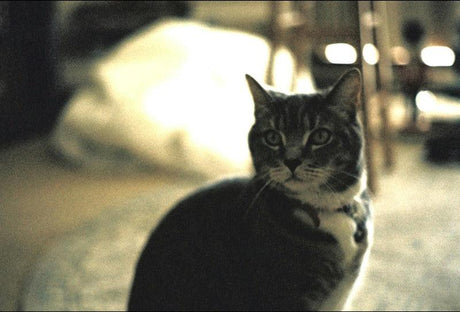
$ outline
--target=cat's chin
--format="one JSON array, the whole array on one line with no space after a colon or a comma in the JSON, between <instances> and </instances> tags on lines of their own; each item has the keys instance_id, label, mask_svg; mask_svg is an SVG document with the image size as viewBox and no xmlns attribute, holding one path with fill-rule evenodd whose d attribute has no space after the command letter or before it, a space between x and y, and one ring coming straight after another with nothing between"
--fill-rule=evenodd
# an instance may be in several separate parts
<instances>
[{"instance_id":1,"label":"cat's chin","mask_svg":"<svg viewBox=\"0 0 460 312\"><path fill-rule=\"evenodd\" d=\"M316 193L320 191L320 187L324 179L313 178L306 180L299 177L295 175L289 175L289 177L284 178L280 180L277 184L283 189L290 195L295 194L300 194L308 192L309 193Z\"/></svg>"},{"instance_id":2,"label":"cat's chin","mask_svg":"<svg viewBox=\"0 0 460 312\"><path fill-rule=\"evenodd\" d=\"M342 192L337 192L327 191L321 188L321 184L319 183L306 182L299 179L290 179L278 184L284 190L286 195L301 201L303 203L308 204L316 208L332 211L352 202L358 197L366 186L366 175L363 171L363 177L357 181L358 182Z\"/></svg>"}]
</instances>

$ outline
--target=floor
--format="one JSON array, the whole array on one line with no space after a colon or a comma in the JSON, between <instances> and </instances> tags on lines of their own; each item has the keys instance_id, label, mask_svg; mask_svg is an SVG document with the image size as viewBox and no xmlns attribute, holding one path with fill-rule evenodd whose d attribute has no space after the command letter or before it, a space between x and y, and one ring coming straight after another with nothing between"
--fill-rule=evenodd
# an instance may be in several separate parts
<instances>
[{"instance_id":1,"label":"floor","mask_svg":"<svg viewBox=\"0 0 460 312\"><path fill-rule=\"evenodd\" d=\"M28 270L50 241L76 228L84 222L95 217L105 208L124 199L130 198L154 190L162 183L169 181L178 181L174 177L158 171L154 175L144 173L128 175L97 176L63 167L51 161L47 152L45 140L37 139L0 151L0 286L0 310L15 310L19 293Z\"/></svg>"},{"instance_id":2,"label":"floor","mask_svg":"<svg viewBox=\"0 0 460 312\"><path fill-rule=\"evenodd\" d=\"M403 142L398 142L395 146L395 164L391 171L385 173L381 172L378 179L378 191L374 198L374 208L375 230L374 245L371 253L367 277L353 307L360 310L413 311L427 310L456 311L460 310L460 255L458 251L460 246L460 215L458 211L460 204L460 194L458 190L460 183L460 166L454 163L434 165L425 161L425 152L421 141L406 138Z\"/></svg>"}]
</instances>

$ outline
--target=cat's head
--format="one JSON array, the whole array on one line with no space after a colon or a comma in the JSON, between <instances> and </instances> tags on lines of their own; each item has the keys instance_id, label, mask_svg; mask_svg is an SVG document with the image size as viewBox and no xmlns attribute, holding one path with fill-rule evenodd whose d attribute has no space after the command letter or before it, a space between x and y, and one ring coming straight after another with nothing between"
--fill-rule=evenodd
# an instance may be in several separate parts
<instances>
[{"instance_id":1,"label":"cat's head","mask_svg":"<svg viewBox=\"0 0 460 312\"><path fill-rule=\"evenodd\" d=\"M356 68L347 72L329 89L313 94L285 94L264 88L250 76L246 76L255 104L255 122L249 133L249 144L256 175L264 181L270 181L270 185L283 191L287 194L319 207L336 208L344 204L358 192L363 182L363 138L361 124L357 117L361 88L361 74Z\"/></svg>"}]
</instances>

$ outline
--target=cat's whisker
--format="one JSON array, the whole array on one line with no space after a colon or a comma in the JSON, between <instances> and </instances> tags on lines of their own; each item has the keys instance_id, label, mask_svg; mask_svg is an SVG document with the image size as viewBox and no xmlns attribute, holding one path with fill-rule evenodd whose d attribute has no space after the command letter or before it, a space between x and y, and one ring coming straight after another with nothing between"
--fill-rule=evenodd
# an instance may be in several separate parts
<instances>
[{"instance_id":1,"label":"cat's whisker","mask_svg":"<svg viewBox=\"0 0 460 312\"><path fill-rule=\"evenodd\" d=\"M299 175L301 177L303 177L305 178L304 179L311 178L324 178L326 175L321 171L315 168L312 168L308 167L306 168L302 168L302 170ZM306 173L306 177L305 177L304 176L302 173Z\"/></svg>"},{"instance_id":2,"label":"cat's whisker","mask_svg":"<svg viewBox=\"0 0 460 312\"><path fill-rule=\"evenodd\" d=\"M335 200L340 200L340 199L337 193L336 194L336 190L333 186L326 182L326 183L322 184L329 190L329 196L330 196Z\"/></svg>"},{"instance_id":3,"label":"cat's whisker","mask_svg":"<svg viewBox=\"0 0 460 312\"><path fill-rule=\"evenodd\" d=\"M331 193L332 197L336 197L336 190L333 186L326 182L326 183L323 184L328 188L328 189Z\"/></svg>"},{"instance_id":4,"label":"cat's whisker","mask_svg":"<svg viewBox=\"0 0 460 312\"><path fill-rule=\"evenodd\" d=\"M314 170L321 173L328 178L333 180L339 183L340 184L345 185L345 182L335 175L339 174L343 174L352 178L357 181L359 181L361 177L356 176L341 170L335 170L327 168L315 168ZM329 193L333 194L337 191L334 189Z\"/></svg>"},{"instance_id":5,"label":"cat's whisker","mask_svg":"<svg viewBox=\"0 0 460 312\"><path fill-rule=\"evenodd\" d=\"M270 171L270 177L273 182L281 183L283 182L290 177L291 173L287 171L287 169L281 166L277 166L279 167L272 168Z\"/></svg>"},{"instance_id":6,"label":"cat's whisker","mask_svg":"<svg viewBox=\"0 0 460 312\"><path fill-rule=\"evenodd\" d=\"M245 213L244 218L246 220L253 209L253 207L256 207L255 204L264 190L272 183L272 180L270 178L260 189L256 194L248 207Z\"/></svg>"},{"instance_id":7,"label":"cat's whisker","mask_svg":"<svg viewBox=\"0 0 460 312\"><path fill-rule=\"evenodd\" d=\"M361 179L361 176L354 175L342 170L326 168L317 168L324 171L328 173L333 173L333 174L337 173L346 175L357 180Z\"/></svg>"},{"instance_id":8,"label":"cat's whisker","mask_svg":"<svg viewBox=\"0 0 460 312\"><path fill-rule=\"evenodd\" d=\"M328 176L330 180L331 179L337 182L341 185L346 185L346 182L345 182L341 179L333 174L329 174ZM361 180L359 179L355 177L354 177L356 181L357 181ZM334 191L335 192L336 192L335 188Z\"/></svg>"},{"instance_id":9,"label":"cat's whisker","mask_svg":"<svg viewBox=\"0 0 460 312\"><path fill-rule=\"evenodd\" d=\"M267 180L268 177L269 179L270 173L267 171L263 171L265 172L256 173L255 177L254 178L255 181L263 181Z\"/></svg>"}]
</instances>

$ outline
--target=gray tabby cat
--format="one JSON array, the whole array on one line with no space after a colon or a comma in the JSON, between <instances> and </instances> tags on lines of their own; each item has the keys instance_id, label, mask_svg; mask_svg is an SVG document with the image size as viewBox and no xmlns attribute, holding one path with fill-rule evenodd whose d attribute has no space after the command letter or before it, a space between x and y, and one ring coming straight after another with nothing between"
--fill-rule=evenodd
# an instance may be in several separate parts
<instances>
[{"instance_id":1,"label":"gray tabby cat","mask_svg":"<svg viewBox=\"0 0 460 312\"><path fill-rule=\"evenodd\" d=\"M337 310L347 307L353 289L366 261L372 238L371 214L364 165L362 128L356 114L360 98L361 76L358 70L354 69L344 74L333 87L315 94L286 94L265 89L248 75L247 79L255 104L255 122L249 133L249 145L256 173L251 179L232 179L203 189L178 203L153 232L138 262L128 305L129 310Z\"/></svg>"}]
</instances>

